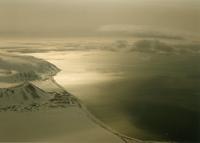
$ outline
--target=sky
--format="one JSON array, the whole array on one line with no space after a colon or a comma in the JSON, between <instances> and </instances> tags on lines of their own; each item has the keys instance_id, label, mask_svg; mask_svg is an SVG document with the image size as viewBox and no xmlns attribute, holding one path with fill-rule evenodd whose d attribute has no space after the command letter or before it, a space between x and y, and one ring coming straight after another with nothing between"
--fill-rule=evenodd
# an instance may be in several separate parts
<instances>
[{"instance_id":1,"label":"sky","mask_svg":"<svg viewBox=\"0 0 200 143\"><path fill-rule=\"evenodd\" d=\"M117 36L119 35L124 36L141 35L139 36L152 35L163 36L163 33L169 35L191 35L199 37L200 27L199 29L200 21L200 1L196 0L13 0L0 0L0 37L43 37L88 36L103 36L107 35L112 36Z\"/></svg>"}]
</instances>

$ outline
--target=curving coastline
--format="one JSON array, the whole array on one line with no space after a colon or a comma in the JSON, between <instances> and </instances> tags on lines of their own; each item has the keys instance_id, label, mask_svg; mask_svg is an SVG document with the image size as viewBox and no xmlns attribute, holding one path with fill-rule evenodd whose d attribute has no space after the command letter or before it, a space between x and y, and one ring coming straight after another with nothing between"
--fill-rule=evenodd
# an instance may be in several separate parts
<instances>
[{"instance_id":1,"label":"curving coastline","mask_svg":"<svg viewBox=\"0 0 200 143\"><path fill-rule=\"evenodd\" d=\"M79 106L87 115L91 120L106 130L107 130L120 138L126 143L139 143L144 142L144 141L130 137L129 137L118 132L111 128L107 125L105 124L93 115L87 108L82 101L75 97L76 96L70 93L75 99ZM56 82L54 78L52 78L52 81L59 87L64 90L66 89L60 85Z\"/></svg>"},{"instance_id":2,"label":"curving coastline","mask_svg":"<svg viewBox=\"0 0 200 143\"><path fill-rule=\"evenodd\" d=\"M0 120L2 121L0 124L1 127L0 132L0 142L22 142L27 141L36 142L41 141L66 142L66 140L72 140L72 142L88 142L89 137L94 143L95 136L90 137L90 134L102 134L100 137L107 142L120 143L121 138L119 139L113 136L111 132L110 133L96 124L89 115L87 110L83 108L83 104L79 102L77 98L68 92L58 84L56 82L53 78L60 70L52 64L44 60L35 58L31 56L21 56L4 53L0 53L0 67L1 71L0 80L1 85L5 85L0 87ZM97 131L93 133L88 132L80 134L81 128L93 128ZM77 136L84 137L85 140L76 139ZM73 130L77 130L74 135L70 135ZM46 125L48 122L53 123L51 126ZM72 127L70 121L75 123ZM30 120L26 119L30 117ZM61 123L60 120L64 120ZM53 134L50 137L49 134ZM59 136L63 134L60 138Z\"/></svg>"},{"instance_id":3,"label":"curving coastline","mask_svg":"<svg viewBox=\"0 0 200 143\"><path fill-rule=\"evenodd\" d=\"M79 106L87 115L90 119L101 127L108 131L117 136L125 143L176 143L174 142L168 142L152 141L145 141L130 137L123 134L113 129L104 123L93 115L87 108L82 101L77 98L76 97L76 96L70 93L70 95L74 97L75 100ZM56 81L52 76L52 81L59 87L64 90L67 90L56 82Z\"/></svg>"},{"instance_id":4,"label":"curving coastline","mask_svg":"<svg viewBox=\"0 0 200 143\"><path fill-rule=\"evenodd\" d=\"M44 60L38 59L33 57L25 56L21 56L5 54L0 54L0 66L1 70L7 73L12 73L13 78L13 72L6 72L9 71L15 70L18 74L14 74L16 75L18 80L14 79L15 80L9 80L10 83L18 83L17 85L0 88L0 114L13 112L22 113L26 113L31 112L35 113L40 112L44 112L54 110L54 111L58 110L59 111L67 109L69 107L79 108L85 115L89 120L97 125L104 130L100 131L103 132L107 131L109 132L118 138L124 143L129 143L154 142L156 141L144 141L129 137L118 132L114 130L94 116L80 100L70 93L67 92L65 88L58 84L54 78L54 76L61 70L54 65ZM8 59L9 55L15 60L13 68L13 63L9 66L5 66L4 62ZM4 83L4 79L8 78L11 75L5 75L0 77L0 82ZM24 68L28 65L28 69L23 70L20 65L23 63ZM26 59L25 63L22 62ZM40 67L42 69L40 72ZM10 64L8 61L7 64ZM20 74L20 77L17 76Z\"/></svg>"}]
</instances>

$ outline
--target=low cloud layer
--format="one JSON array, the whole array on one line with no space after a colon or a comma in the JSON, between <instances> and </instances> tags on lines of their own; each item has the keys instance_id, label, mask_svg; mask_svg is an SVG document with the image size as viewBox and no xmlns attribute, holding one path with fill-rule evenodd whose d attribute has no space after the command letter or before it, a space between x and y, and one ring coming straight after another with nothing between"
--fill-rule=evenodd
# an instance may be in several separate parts
<instances>
[{"instance_id":1,"label":"low cloud layer","mask_svg":"<svg viewBox=\"0 0 200 143\"><path fill-rule=\"evenodd\" d=\"M167 29L162 27L156 26L138 25L127 25L119 24L115 24L113 25L106 25L99 27L99 29L97 31L102 33L103 34L119 36L133 36L143 38L152 38L169 39L179 40L184 39L190 37L198 37L200 36L194 33L190 33L182 31L181 32L176 30L177 29Z\"/></svg>"},{"instance_id":2,"label":"low cloud layer","mask_svg":"<svg viewBox=\"0 0 200 143\"><path fill-rule=\"evenodd\" d=\"M184 44L171 44L164 42L162 42L158 40L141 40L134 43L135 44L131 47L131 51L149 53L167 54L200 54L200 44L196 43Z\"/></svg>"},{"instance_id":3,"label":"low cloud layer","mask_svg":"<svg viewBox=\"0 0 200 143\"><path fill-rule=\"evenodd\" d=\"M200 43L196 42L187 42L182 40L174 42L175 41L168 40L154 39L156 40L148 39L141 39L136 41L132 40L113 40L105 41L101 40L97 41L92 40L88 41L67 41L69 42L64 41L60 42L61 41L57 41L29 42L14 42L2 43L0 47L1 52L2 51L16 53L36 53L57 52L72 52L80 51L84 52L98 50L102 51L123 52L133 52L144 53L165 54L200 54Z\"/></svg>"}]
</instances>

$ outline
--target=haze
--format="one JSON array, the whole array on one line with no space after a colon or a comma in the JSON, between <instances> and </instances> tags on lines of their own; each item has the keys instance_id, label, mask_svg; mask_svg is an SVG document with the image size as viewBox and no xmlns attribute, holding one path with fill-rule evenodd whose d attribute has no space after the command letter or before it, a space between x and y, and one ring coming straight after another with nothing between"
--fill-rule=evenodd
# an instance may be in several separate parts
<instances>
[{"instance_id":1,"label":"haze","mask_svg":"<svg viewBox=\"0 0 200 143\"><path fill-rule=\"evenodd\" d=\"M0 37L6 37L54 37L77 36L97 36L110 34L116 36L117 34L112 28L117 26L117 29L126 29L123 33L124 37L128 35L126 32L131 30L123 27L137 27L134 29L141 29L144 27L148 27L144 29L155 29L171 33L176 33L195 36L199 37L198 33L200 32L198 25L200 24L200 2L197 0L129 0L55 0L15 0L17 1L9 0L0 0ZM110 32L109 29L112 29Z\"/></svg>"}]
</instances>

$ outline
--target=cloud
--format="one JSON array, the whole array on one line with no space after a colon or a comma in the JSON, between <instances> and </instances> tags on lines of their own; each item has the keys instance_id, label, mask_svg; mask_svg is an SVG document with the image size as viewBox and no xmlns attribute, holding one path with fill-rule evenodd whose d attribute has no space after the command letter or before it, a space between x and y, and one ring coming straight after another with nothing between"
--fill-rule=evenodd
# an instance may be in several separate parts
<instances>
[{"instance_id":1,"label":"cloud","mask_svg":"<svg viewBox=\"0 0 200 143\"><path fill-rule=\"evenodd\" d=\"M99 27L99 29L97 31L103 34L119 36L133 36L143 38L154 38L169 39L182 40L186 37L197 36L195 35L190 34L192 33L180 32L175 30L169 29L171 30L162 27L154 26L148 26L142 25L144 26L138 25L127 25L119 24L115 24L113 25L106 25Z\"/></svg>"},{"instance_id":2,"label":"cloud","mask_svg":"<svg viewBox=\"0 0 200 143\"><path fill-rule=\"evenodd\" d=\"M61 41L51 41L35 42L37 43L31 42L19 42L11 43L13 42L1 44L0 49L2 51L16 53L37 53L58 52L77 52L81 51L83 52L99 50L100 51L125 52L133 52L146 53L167 54L200 54L200 43L196 42L189 42L185 40L180 40L176 41L170 40L164 40L159 38L154 40L145 38L136 41L134 40L123 40L125 39L119 40L110 40L106 41L102 40L96 41L92 40L82 41L75 41L77 40L65 42L67 41L65 41L59 42Z\"/></svg>"},{"instance_id":3,"label":"cloud","mask_svg":"<svg viewBox=\"0 0 200 143\"><path fill-rule=\"evenodd\" d=\"M0 46L0 50L3 51L17 53L41 53L52 52L77 51L89 51L93 50L110 51L117 51L121 50L126 49L129 44L130 43L126 40L112 40L108 41L100 40L86 40L82 41L74 40L66 42L67 41L42 41L41 43L39 42L24 42L18 41L20 42L14 42L2 43Z\"/></svg>"},{"instance_id":4,"label":"cloud","mask_svg":"<svg viewBox=\"0 0 200 143\"><path fill-rule=\"evenodd\" d=\"M166 54L200 54L200 44L198 43L192 43L174 44L161 41L157 40L140 40L136 42L135 42L131 48L130 47L130 51L136 52L149 53Z\"/></svg>"}]
</instances>

